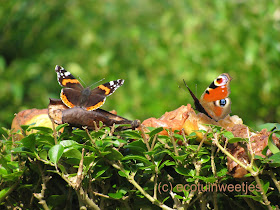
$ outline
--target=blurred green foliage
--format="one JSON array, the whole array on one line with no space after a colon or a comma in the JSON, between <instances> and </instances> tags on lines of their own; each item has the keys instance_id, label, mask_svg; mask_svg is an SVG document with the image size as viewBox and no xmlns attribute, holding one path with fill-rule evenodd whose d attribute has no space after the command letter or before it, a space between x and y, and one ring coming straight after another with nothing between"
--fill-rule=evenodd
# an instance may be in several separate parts
<instances>
[{"instance_id":1,"label":"blurred green foliage","mask_svg":"<svg viewBox=\"0 0 280 210\"><path fill-rule=\"evenodd\" d=\"M265 122L279 122L280 112L279 103L280 53L280 1L242 1L236 0L177 1L165 0L159 1L137 0L108 0L34 1L0 0L0 108L0 126L9 127L14 114L24 109L37 108L47 108L49 98L59 98L60 89L54 69L55 65L61 65L89 85L105 77L105 81L121 78L126 80L123 86L110 96L103 107L107 110L116 109L119 115L132 119L136 118L143 120L149 117L159 117L165 112L193 102L189 94L177 85L183 86L183 78L196 93L195 86L197 86L198 97L205 89L220 73L227 72L234 78L231 83L232 113L240 116L246 124L253 126Z\"/></svg>"}]
</instances>

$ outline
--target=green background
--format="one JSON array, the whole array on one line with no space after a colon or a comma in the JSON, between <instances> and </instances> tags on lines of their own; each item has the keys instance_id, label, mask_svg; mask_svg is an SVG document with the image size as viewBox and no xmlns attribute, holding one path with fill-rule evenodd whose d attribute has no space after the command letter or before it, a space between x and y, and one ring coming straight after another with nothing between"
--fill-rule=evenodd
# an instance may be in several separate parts
<instances>
[{"instance_id":1,"label":"green background","mask_svg":"<svg viewBox=\"0 0 280 210\"><path fill-rule=\"evenodd\" d=\"M61 65L77 77L81 78L88 86L103 78L107 81L122 78L125 82L106 102L102 108L108 110L115 109L120 115L132 120L136 118L142 120L151 117L159 117L167 111L173 110L188 103L193 103L192 99L183 86L183 78L199 97L210 83L221 73L228 72L233 78L231 85L232 114L239 115L246 124L253 126L266 122L279 122L280 111L279 106L280 68L280 1L229 1L213 0L197 1L163 0L159 1L137 0L123 0L45 1L31 0L27 1L7 0L0 0L0 121L0 125L9 128L15 113L25 109L38 108L47 108L49 98L59 98L60 89L54 69L55 65Z\"/></svg>"}]
</instances>

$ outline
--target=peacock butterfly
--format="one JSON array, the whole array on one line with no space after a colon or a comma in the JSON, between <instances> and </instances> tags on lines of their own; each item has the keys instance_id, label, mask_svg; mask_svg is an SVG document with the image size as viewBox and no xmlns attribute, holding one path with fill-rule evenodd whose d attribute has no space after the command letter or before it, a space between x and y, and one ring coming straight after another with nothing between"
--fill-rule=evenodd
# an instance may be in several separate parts
<instances>
[{"instance_id":1,"label":"peacock butterfly","mask_svg":"<svg viewBox=\"0 0 280 210\"><path fill-rule=\"evenodd\" d=\"M226 73L222 73L224 74L219 75L210 85L201 96L200 100L197 98L187 85L185 82L185 84L189 91L194 101L195 106L198 111L217 121L226 117L231 111L231 101L229 97L228 97L230 93L230 89L229 84L232 79L230 75Z\"/></svg>"}]
</instances>

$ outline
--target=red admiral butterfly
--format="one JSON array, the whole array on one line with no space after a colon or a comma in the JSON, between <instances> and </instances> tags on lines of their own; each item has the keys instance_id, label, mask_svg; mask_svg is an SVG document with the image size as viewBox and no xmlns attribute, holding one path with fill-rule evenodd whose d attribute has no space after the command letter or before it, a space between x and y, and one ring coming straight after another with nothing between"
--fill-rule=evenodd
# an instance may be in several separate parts
<instances>
[{"instance_id":1,"label":"red admiral butterfly","mask_svg":"<svg viewBox=\"0 0 280 210\"><path fill-rule=\"evenodd\" d=\"M60 66L56 65L55 70L57 74L57 79L59 84L64 87L61 91L60 97L64 104L70 108L76 107L81 107L89 111L94 110L100 107L105 103L106 97L110 95L118 88L124 83L124 80L120 79L113 81L108 82L101 85L91 90L90 87L84 88L78 80L69 72Z\"/></svg>"}]
</instances>

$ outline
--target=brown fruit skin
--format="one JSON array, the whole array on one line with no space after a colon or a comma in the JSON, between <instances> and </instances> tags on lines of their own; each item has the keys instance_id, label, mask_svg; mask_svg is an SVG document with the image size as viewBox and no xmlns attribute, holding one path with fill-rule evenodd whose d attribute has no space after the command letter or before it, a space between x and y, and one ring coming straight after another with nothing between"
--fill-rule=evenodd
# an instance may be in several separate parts
<instances>
[{"instance_id":1,"label":"brown fruit skin","mask_svg":"<svg viewBox=\"0 0 280 210\"><path fill-rule=\"evenodd\" d=\"M157 119L152 117L145 120L141 123L146 127L162 127L167 129L171 128L172 130L173 131L182 129L185 122L188 116L188 113L191 108L190 105L186 106L183 106L182 104L182 106L173 111L167 112L159 118ZM168 135L168 133L165 129L158 134L163 135Z\"/></svg>"},{"instance_id":2,"label":"brown fruit skin","mask_svg":"<svg viewBox=\"0 0 280 210\"><path fill-rule=\"evenodd\" d=\"M14 132L18 132L18 130L22 131L21 126L22 125L31 125L32 123L32 126L42 126L52 128L52 123L48 115L48 109L34 109L36 108L32 109L24 110L16 114L16 115L12 122L11 129ZM14 135L16 141L20 140L24 137L23 134L18 133ZM26 133L27 135L31 133L33 131Z\"/></svg>"}]
</instances>

